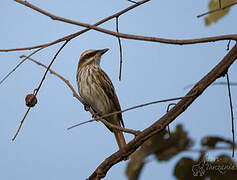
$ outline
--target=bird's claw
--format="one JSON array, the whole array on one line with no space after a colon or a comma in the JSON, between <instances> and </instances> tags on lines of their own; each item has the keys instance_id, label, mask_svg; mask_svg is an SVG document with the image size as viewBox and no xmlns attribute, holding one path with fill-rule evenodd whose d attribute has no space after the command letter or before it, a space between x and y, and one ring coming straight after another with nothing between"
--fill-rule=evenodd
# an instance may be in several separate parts
<instances>
[{"instance_id":1,"label":"bird's claw","mask_svg":"<svg viewBox=\"0 0 237 180\"><path fill-rule=\"evenodd\" d=\"M84 104L84 109L85 111L89 111L90 108L94 109L89 105L88 104ZM95 112L92 116L92 118L96 118L98 115L99 117L99 113L98 113L94 111Z\"/></svg>"},{"instance_id":2,"label":"bird's claw","mask_svg":"<svg viewBox=\"0 0 237 180\"><path fill-rule=\"evenodd\" d=\"M89 105L85 104L84 105L84 109L85 111L89 111L90 107Z\"/></svg>"},{"instance_id":3,"label":"bird's claw","mask_svg":"<svg viewBox=\"0 0 237 180\"><path fill-rule=\"evenodd\" d=\"M95 117L99 116L99 113L94 113L92 116L92 118L97 118Z\"/></svg>"}]
</instances>

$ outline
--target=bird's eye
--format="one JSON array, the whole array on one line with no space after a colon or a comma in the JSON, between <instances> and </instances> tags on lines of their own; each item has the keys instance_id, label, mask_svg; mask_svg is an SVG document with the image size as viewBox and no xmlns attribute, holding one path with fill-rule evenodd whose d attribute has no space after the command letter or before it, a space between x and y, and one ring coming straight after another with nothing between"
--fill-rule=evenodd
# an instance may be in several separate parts
<instances>
[{"instance_id":1,"label":"bird's eye","mask_svg":"<svg viewBox=\"0 0 237 180\"><path fill-rule=\"evenodd\" d=\"M90 53L89 53L84 56L87 58L91 57L90 56Z\"/></svg>"},{"instance_id":2,"label":"bird's eye","mask_svg":"<svg viewBox=\"0 0 237 180\"><path fill-rule=\"evenodd\" d=\"M91 52L85 55L85 56L87 59L94 56L96 53L97 52Z\"/></svg>"}]
</instances>

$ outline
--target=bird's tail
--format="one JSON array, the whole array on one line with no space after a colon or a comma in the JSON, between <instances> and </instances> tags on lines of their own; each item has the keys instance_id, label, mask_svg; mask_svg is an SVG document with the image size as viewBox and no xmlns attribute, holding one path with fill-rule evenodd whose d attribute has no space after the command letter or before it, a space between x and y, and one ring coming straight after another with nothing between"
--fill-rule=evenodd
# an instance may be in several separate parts
<instances>
[{"instance_id":1,"label":"bird's tail","mask_svg":"<svg viewBox=\"0 0 237 180\"><path fill-rule=\"evenodd\" d=\"M123 132L115 129L112 129L105 124L108 129L112 132L114 133L117 143L119 147L119 149L123 148L126 144L125 138L124 137ZM109 122L114 125L122 127L121 126L121 122L123 121L119 119L117 115L117 114L113 116L106 119ZM123 123L122 124L123 126Z\"/></svg>"},{"instance_id":2,"label":"bird's tail","mask_svg":"<svg viewBox=\"0 0 237 180\"><path fill-rule=\"evenodd\" d=\"M119 149L123 148L126 144L126 142L123 134L122 131L114 130L114 133L117 143L119 147Z\"/></svg>"}]
</instances>

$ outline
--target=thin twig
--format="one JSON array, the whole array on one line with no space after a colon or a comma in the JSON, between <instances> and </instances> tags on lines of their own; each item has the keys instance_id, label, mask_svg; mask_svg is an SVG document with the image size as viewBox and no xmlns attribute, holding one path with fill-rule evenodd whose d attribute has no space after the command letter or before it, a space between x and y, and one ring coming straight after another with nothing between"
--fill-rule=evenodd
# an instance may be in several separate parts
<instances>
[{"instance_id":1,"label":"thin twig","mask_svg":"<svg viewBox=\"0 0 237 180\"><path fill-rule=\"evenodd\" d=\"M231 40L229 40L227 46L226 50L228 51L230 46Z\"/></svg>"},{"instance_id":2,"label":"thin twig","mask_svg":"<svg viewBox=\"0 0 237 180\"><path fill-rule=\"evenodd\" d=\"M130 2L137 4L138 3L132 0L127 0Z\"/></svg>"},{"instance_id":3,"label":"thin twig","mask_svg":"<svg viewBox=\"0 0 237 180\"><path fill-rule=\"evenodd\" d=\"M214 84L213 82L211 86L218 85L227 85L227 82L214 82ZM191 86L194 86L194 84L190 84L186 86L183 88L186 89L193 87ZM233 86L237 86L237 82L230 82L230 85Z\"/></svg>"},{"instance_id":4,"label":"thin twig","mask_svg":"<svg viewBox=\"0 0 237 180\"><path fill-rule=\"evenodd\" d=\"M42 85L49 70L56 58L61 51L69 41L65 41L64 43L59 49L50 63L41 80L40 84L39 84L35 93L35 97L37 95Z\"/></svg>"},{"instance_id":5,"label":"thin twig","mask_svg":"<svg viewBox=\"0 0 237 180\"><path fill-rule=\"evenodd\" d=\"M127 133L132 134L136 136L139 135L140 131L135 130L131 129L124 128L119 126L117 126L109 122L104 119L103 119L98 116L99 120L100 121L102 122L109 127L109 128L114 129ZM79 126L83 124L95 121L99 121L98 120L92 119L93 120L89 120L78 124L70 127L66 129L69 130L77 126Z\"/></svg>"},{"instance_id":6,"label":"thin twig","mask_svg":"<svg viewBox=\"0 0 237 180\"><path fill-rule=\"evenodd\" d=\"M120 37L116 37L118 38L119 47L120 51L120 64L119 77L119 81L121 81L122 67L122 47ZM116 30L118 34L119 32L119 17L116 17Z\"/></svg>"},{"instance_id":7,"label":"thin twig","mask_svg":"<svg viewBox=\"0 0 237 180\"><path fill-rule=\"evenodd\" d=\"M21 61L8 73L6 75L0 82L0 84L3 83L14 71L26 60L23 60Z\"/></svg>"},{"instance_id":8,"label":"thin twig","mask_svg":"<svg viewBox=\"0 0 237 180\"><path fill-rule=\"evenodd\" d=\"M18 134L23 124L25 119L29 112L31 108L32 107L28 107L28 108L25 114L24 115L23 119L22 119L20 124L13 138L12 137L12 141L14 141Z\"/></svg>"},{"instance_id":9,"label":"thin twig","mask_svg":"<svg viewBox=\"0 0 237 180\"><path fill-rule=\"evenodd\" d=\"M134 106L123 110L110 113L104 115L99 117L94 118L94 120L101 120L99 119L105 118L111 116L115 114L121 113L135 109L150 105L164 102L179 100L181 99L193 97L195 95L189 95L191 96L180 97L167 99L155 101L147 103ZM74 125L68 128L69 129L75 128L76 127L80 125L81 123ZM92 118L91 120L93 120Z\"/></svg>"},{"instance_id":10,"label":"thin twig","mask_svg":"<svg viewBox=\"0 0 237 180\"><path fill-rule=\"evenodd\" d=\"M65 42L59 49L50 63L41 80L38 86L34 91L34 94L36 97L42 85L49 70L55 60L57 56L63 48L69 41L65 41ZM25 119L29 112L31 108L32 107L29 107L25 114L15 135L12 139L12 141L14 141L18 134L23 124Z\"/></svg>"},{"instance_id":11,"label":"thin twig","mask_svg":"<svg viewBox=\"0 0 237 180\"><path fill-rule=\"evenodd\" d=\"M232 153L232 157L234 157L234 153L235 139L234 124L234 120L233 109L232 100L231 93L230 84L228 72L226 74L227 81L228 87L227 85L228 89L228 93L230 106L231 114L232 128L232 139L233 143L232 141L233 145L232 143L233 148Z\"/></svg>"},{"instance_id":12,"label":"thin twig","mask_svg":"<svg viewBox=\"0 0 237 180\"><path fill-rule=\"evenodd\" d=\"M219 8L221 8L222 7L221 2L221 0L219 0Z\"/></svg>"},{"instance_id":13,"label":"thin twig","mask_svg":"<svg viewBox=\"0 0 237 180\"><path fill-rule=\"evenodd\" d=\"M221 7L217 9L206 12L197 16L197 18L199 18L208 14L210 14L218 11L223 10L232 6L236 5L237 3L237 2L232 2L234 3L230 3L230 4L223 7Z\"/></svg>"},{"instance_id":14,"label":"thin twig","mask_svg":"<svg viewBox=\"0 0 237 180\"><path fill-rule=\"evenodd\" d=\"M171 105L175 106L177 104L175 103L170 103L167 107L166 113L170 110L170 106L173 106ZM168 124L167 128L168 126L168 131L169 137L171 135L170 128Z\"/></svg>"},{"instance_id":15,"label":"thin twig","mask_svg":"<svg viewBox=\"0 0 237 180\"><path fill-rule=\"evenodd\" d=\"M13 70L9 72L0 82L0 84L4 82L18 67L23 63L24 63L28 56L29 57L30 57L36 53L44 48L43 46L42 48L40 48L36 50L33 52L19 63L12 69Z\"/></svg>"},{"instance_id":16,"label":"thin twig","mask_svg":"<svg viewBox=\"0 0 237 180\"><path fill-rule=\"evenodd\" d=\"M126 133L133 134L135 136L139 135L141 132L141 131L130 129L119 126L112 124L104 119L100 119L98 120L102 122L112 129L115 129Z\"/></svg>"},{"instance_id":17,"label":"thin twig","mask_svg":"<svg viewBox=\"0 0 237 180\"><path fill-rule=\"evenodd\" d=\"M85 124L96 121L97 120L92 119L92 120L85 121L78 124L77 125L77 126L81 126L81 125ZM69 130L75 127L73 126L70 127L66 129Z\"/></svg>"}]
</instances>

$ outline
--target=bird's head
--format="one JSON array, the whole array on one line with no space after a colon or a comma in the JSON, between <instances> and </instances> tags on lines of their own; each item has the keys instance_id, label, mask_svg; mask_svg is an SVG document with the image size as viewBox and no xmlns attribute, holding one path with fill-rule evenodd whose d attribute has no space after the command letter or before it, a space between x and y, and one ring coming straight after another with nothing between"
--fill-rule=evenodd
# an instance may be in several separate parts
<instances>
[{"instance_id":1,"label":"bird's head","mask_svg":"<svg viewBox=\"0 0 237 180\"><path fill-rule=\"evenodd\" d=\"M87 64L95 63L99 65L100 65L100 60L102 55L108 51L110 49L106 48L108 49L94 50L87 50L81 54L78 66L78 69L82 67Z\"/></svg>"}]
</instances>

